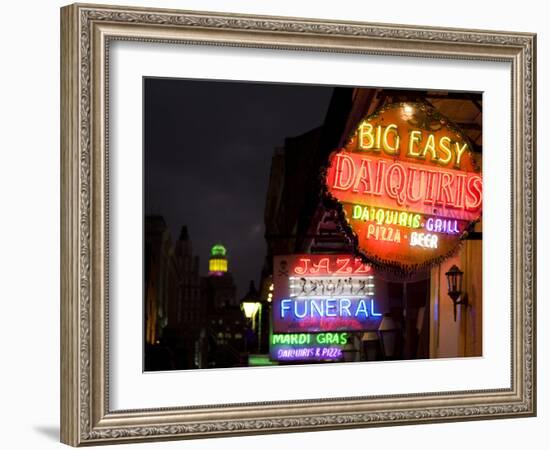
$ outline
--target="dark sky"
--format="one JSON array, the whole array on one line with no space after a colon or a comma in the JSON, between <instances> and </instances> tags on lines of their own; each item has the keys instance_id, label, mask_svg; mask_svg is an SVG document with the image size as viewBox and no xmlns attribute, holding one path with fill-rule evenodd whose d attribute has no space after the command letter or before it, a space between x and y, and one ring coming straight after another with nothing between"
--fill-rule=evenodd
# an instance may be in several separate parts
<instances>
[{"instance_id":1,"label":"dark sky","mask_svg":"<svg viewBox=\"0 0 550 450\"><path fill-rule=\"evenodd\" d=\"M332 87L147 78L144 83L145 115L144 193L146 214L158 214L164 217L171 231L172 239L177 239L182 225L187 225L195 254L200 256L200 275L206 275L209 250L214 243L221 242L227 247L229 259L229 269L235 276L239 298L245 294L250 280L258 282L266 251L264 232L263 214L272 154L276 146L282 146L284 138L299 135L322 124L332 95Z\"/></svg>"}]
</instances>

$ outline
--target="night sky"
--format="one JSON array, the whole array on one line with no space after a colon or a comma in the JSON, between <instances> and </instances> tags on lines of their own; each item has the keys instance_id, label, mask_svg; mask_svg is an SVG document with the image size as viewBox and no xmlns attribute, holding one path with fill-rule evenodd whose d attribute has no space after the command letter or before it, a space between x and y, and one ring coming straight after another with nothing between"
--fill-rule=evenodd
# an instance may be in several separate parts
<instances>
[{"instance_id":1,"label":"night sky","mask_svg":"<svg viewBox=\"0 0 550 450\"><path fill-rule=\"evenodd\" d=\"M229 269L234 275L238 290L238 298L245 295L250 279L258 283L266 252L263 215L272 155L275 147L283 145L284 138L300 135L322 124L333 92L332 87L147 78L144 82L144 127L145 131L144 162L144 180L145 213L162 215L169 226L173 240L177 239L182 226L187 225L195 256L200 256L200 274L206 276L210 246L219 241L227 247L229 259Z\"/></svg>"}]
</instances>

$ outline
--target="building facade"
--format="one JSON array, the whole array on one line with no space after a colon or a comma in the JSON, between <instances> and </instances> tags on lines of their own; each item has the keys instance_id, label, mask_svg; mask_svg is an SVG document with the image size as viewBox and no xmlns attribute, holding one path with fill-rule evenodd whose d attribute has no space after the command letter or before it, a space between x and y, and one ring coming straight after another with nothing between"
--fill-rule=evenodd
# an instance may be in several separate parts
<instances>
[{"instance_id":1,"label":"building facade","mask_svg":"<svg viewBox=\"0 0 550 450\"><path fill-rule=\"evenodd\" d=\"M192 245L187 228L182 227L178 240L173 244L167 225L161 216L147 216L145 220L144 287L145 370L162 370L200 368L206 365L206 338L205 329L207 321L207 311L200 294L199 258L193 254Z\"/></svg>"},{"instance_id":2,"label":"building facade","mask_svg":"<svg viewBox=\"0 0 550 450\"><path fill-rule=\"evenodd\" d=\"M267 249L261 284L262 297L268 298L273 272L273 256L291 254L355 254L354 244L343 228L342 220L322 196L323 171L331 151L343 147L364 117L371 115L385 106L401 102L421 103L433 108L453 121L453 125L466 135L476 163L481 167L482 141L482 115L481 96L476 94L445 92L336 88L323 125L299 136L286 139L283 147L275 149L272 159L271 174L266 197L265 218ZM391 332L395 335L392 359L407 359L470 356L481 356L482 344L482 292L481 255L482 221L480 220L463 238L454 254L432 266L413 271L406 274L387 269L379 263L376 267L376 295L384 306L385 324L391 323ZM462 298L467 298L467 306L458 305L456 322L453 312L453 302L447 293L446 273L455 264L463 273ZM366 351L373 341L382 339L380 330L366 330L354 336L355 350L361 354L361 359L370 359ZM385 358L382 351L368 353L378 359ZM378 342L378 350L383 348L382 342Z\"/></svg>"}]
</instances>

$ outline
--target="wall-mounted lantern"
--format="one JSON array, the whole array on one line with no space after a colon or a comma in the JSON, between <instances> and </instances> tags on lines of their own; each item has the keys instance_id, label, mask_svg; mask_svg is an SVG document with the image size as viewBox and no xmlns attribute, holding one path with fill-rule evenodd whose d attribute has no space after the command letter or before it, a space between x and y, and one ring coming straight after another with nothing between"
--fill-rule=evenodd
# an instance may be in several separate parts
<instances>
[{"instance_id":1,"label":"wall-mounted lantern","mask_svg":"<svg viewBox=\"0 0 550 450\"><path fill-rule=\"evenodd\" d=\"M456 315L457 305L467 305L467 299L466 295L462 295L462 282L464 273L454 264L445 274L447 278L448 290L448 294L453 302L454 320L456 323Z\"/></svg>"}]
</instances>

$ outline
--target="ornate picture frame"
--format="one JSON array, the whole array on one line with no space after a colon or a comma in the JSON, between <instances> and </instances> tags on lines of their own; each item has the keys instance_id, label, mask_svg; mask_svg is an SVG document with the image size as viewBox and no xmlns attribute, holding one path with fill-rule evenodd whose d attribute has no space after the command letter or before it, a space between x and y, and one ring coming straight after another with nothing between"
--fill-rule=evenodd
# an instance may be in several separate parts
<instances>
[{"instance_id":1,"label":"ornate picture frame","mask_svg":"<svg viewBox=\"0 0 550 450\"><path fill-rule=\"evenodd\" d=\"M74 446L158 440L336 429L375 426L534 416L536 412L536 210L535 106L536 70L536 38L535 34L363 23L217 13L74 4L61 9L61 442ZM113 411L109 399L109 213L109 46L116 40L321 52L505 62L511 64L511 155L512 161L511 188L511 384L509 388L320 399Z\"/></svg>"}]
</instances>

